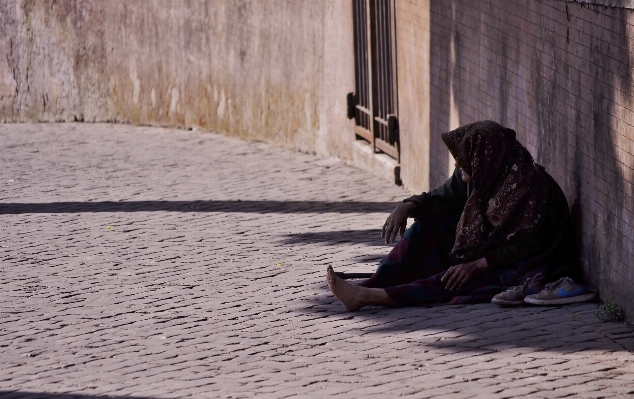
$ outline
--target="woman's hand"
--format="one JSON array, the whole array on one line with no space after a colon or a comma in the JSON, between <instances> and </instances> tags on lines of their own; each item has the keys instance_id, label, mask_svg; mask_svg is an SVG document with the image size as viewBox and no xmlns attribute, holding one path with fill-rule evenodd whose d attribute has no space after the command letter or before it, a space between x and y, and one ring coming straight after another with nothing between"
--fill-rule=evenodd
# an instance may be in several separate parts
<instances>
[{"instance_id":1,"label":"woman's hand","mask_svg":"<svg viewBox=\"0 0 634 399\"><path fill-rule=\"evenodd\" d=\"M446 282L445 289L452 290L462 288L466 282L470 280L475 275L488 269L488 263L484 257L475 261L456 265L449 268L440 280Z\"/></svg>"},{"instance_id":2,"label":"woman's hand","mask_svg":"<svg viewBox=\"0 0 634 399\"><path fill-rule=\"evenodd\" d=\"M415 210L416 204L409 202L398 204L395 210L388 217L382 229L381 237L385 239L385 243L388 244L395 241L398 231L402 239L406 228L408 215Z\"/></svg>"}]
</instances>

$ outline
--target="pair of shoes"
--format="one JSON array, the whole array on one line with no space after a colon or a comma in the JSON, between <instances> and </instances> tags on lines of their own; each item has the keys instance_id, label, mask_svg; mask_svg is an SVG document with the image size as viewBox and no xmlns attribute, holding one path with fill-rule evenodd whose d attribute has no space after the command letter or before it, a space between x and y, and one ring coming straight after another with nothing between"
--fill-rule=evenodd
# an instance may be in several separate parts
<instances>
[{"instance_id":1,"label":"pair of shoes","mask_svg":"<svg viewBox=\"0 0 634 399\"><path fill-rule=\"evenodd\" d=\"M547 284L541 292L531 295L527 295L524 299L525 303L536 305L561 305L588 301L596 299L597 295L596 291L591 290L575 282L570 277L564 277L555 282Z\"/></svg>"},{"instance_id":2,"label":"pair of shoes","mask_svg":"<svg viewBox=\"0 0 634 399\"><path fill-rule=\"evenodd\" d=\"M516 306L524 304L524 300L527 295L531 295L539 293L544 288L543 275L540 273L531 278L526 278L520 285L511 287L505 291L494 296L491 301L493 303L504 306Z\"/></svg>"},{"instance_id":3,"label":"pair of shoes","mask_svg":"<svg viewBox=\"0 0 634 399\"><path fill-rule=\"evenodd\" d=\"M596 299L597 293L575 282L569 277L561 278L555 282L544 285L542 281L543 275L540 273L533 277L525 279L520 285L511 287L505 291L494 296L491 302L499 305L508 306L514 306L521 305L525 303L536 305L561 305L588 301Z\"/></svg>"}]
</instances>

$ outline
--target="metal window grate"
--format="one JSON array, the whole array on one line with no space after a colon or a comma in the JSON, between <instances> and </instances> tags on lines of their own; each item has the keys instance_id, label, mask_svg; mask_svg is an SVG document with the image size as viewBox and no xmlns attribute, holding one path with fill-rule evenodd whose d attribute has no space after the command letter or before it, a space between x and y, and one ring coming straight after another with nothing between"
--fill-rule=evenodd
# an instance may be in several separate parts
<instances>
[{"instance_id":1,"label":"metal window grate","mask_svg":"<svg viewBox=\"0 0 634 399\"><path fill-rule=\"evenodd\" d=\"M356 105L355 120L356 126L368 132L362 131L360 135L370 141L372 128L371 124L372 120L371 103L370 70L370 64L368 42L368 0L353 0L354 52L355 50L355 89Z\"/></svg>"},{"instance_id":2,"label":"metal window grate","mask_svg":"<svg viewBox=\"0 0 634 399\"><path fill-rule=\"evenodd\" d=\"M381 151L400 161L400 148L397 119L396 70L394 16L394 0L352 0L353 4L354 49L355 53L355 94L353 100L354 104L355 132L358 136L370 142L375 151Z\"/></svg>"}]
</instances>

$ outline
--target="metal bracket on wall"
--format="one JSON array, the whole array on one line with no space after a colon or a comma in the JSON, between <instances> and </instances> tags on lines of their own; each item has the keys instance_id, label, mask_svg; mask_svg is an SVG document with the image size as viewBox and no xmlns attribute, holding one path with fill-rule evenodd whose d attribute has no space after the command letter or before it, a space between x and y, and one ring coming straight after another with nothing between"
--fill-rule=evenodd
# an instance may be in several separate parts
<instances>
[{"instance_id":1,"label":"metal bracket on wall","mask_svg":"<svg viewBox=\"0 0 634 399\"><path fill-rule=\"evenodd\" d=\"M355 94L351 92L347 94L347 115L348 119L354 119L355 117L355 111L357 104L357 98Z\"/></svg>"},{"instance_id":2,"label":"metal bracket on wall","mask_svg":"<svg viewBox=\"0 0 634 399\"><path fill-rule=\"evenodd\" d=\"M400 142L399 137L399 126L398 119L395 114L391 114L387 116L387 124L389 143L393 145Z\"/></svg>"}]
</instances>

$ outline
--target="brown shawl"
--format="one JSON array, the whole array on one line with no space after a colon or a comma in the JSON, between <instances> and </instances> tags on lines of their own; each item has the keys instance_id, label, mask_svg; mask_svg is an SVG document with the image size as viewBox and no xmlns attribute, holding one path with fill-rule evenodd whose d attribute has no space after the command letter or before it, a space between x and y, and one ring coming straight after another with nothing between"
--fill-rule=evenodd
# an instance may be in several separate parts
<instances>
[{"instance_id":1,"label":"brown shawl","mask_svg":"<svg viewBox=\"0 0 634 399\"><path fill-rule=\"evenodd\" d=\"M457 228L455 243L451 253L456 258L471 261L482 257L485 253L509 242L514 238L536 229L543 217L546 206L547 192L541 166L537 165L528 151L517 141L515 132L492 121L479 121L442 134L442 139L461 168L473 178L474 192L467 201Z\"/></svg>"}]
</instances>

